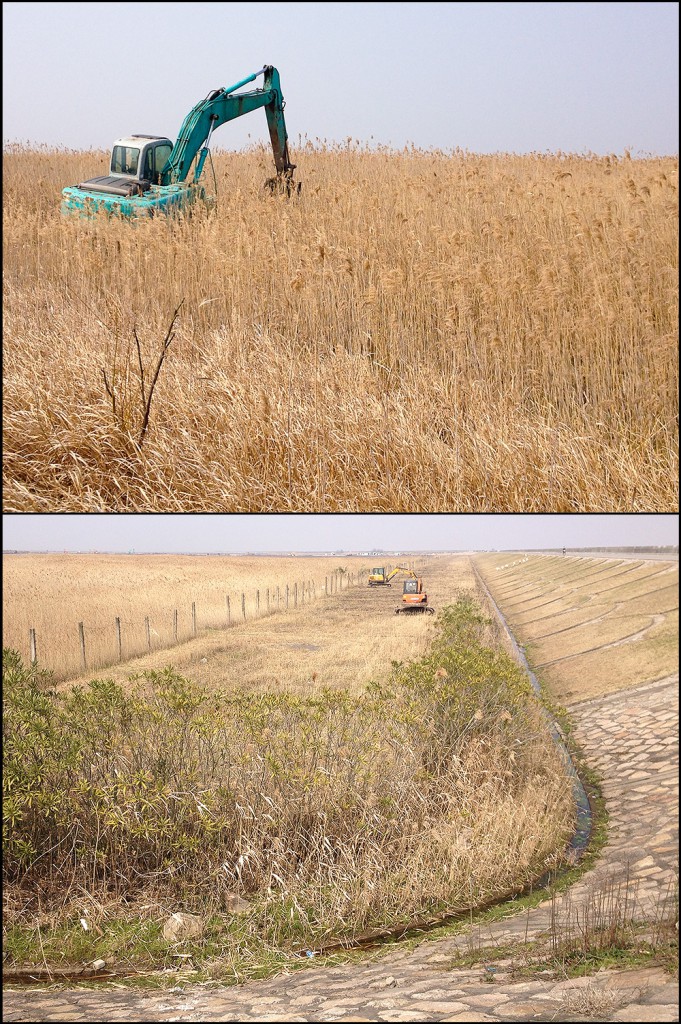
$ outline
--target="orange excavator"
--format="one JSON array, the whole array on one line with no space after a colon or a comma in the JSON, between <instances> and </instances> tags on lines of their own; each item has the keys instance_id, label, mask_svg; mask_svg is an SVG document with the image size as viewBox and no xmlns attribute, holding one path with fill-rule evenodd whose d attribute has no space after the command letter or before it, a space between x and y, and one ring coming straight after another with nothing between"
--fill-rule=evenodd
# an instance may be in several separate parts
<instances>
[{"instance_id":1,"label":"orange excavator","mask_svg":"<svg viewBox=\"0 0 681 1024\"><path fill-rule=\"evenodd\" d=\"M415 577L404 581L403 588L402 604L395 609L395 614L408 613L425 613L434 614L435 608L428 605L428 596L423 587L423 581L419 578Z\"/></svg>"}]
</instances>

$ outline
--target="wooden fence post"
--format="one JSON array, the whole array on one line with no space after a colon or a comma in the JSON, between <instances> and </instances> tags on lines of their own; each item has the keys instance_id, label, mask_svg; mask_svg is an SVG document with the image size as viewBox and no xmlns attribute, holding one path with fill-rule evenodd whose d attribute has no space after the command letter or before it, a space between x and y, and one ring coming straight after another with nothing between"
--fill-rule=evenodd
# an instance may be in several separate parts
<instances>
[{"instance_id":1,"label":"wooden fence post","mask_svg":"<svg viewBox=\"0 0 681 1024\"><path fill-rule=\"evenodd\" d=\"M81 659L83 671L87 669L86 653L85 642L84 627L84 623L82 621L78 623L81 654Z\"/></svg>"},{"instance_id":2,"label":"wooden fence post","mask_svg":"<svg viewBox=\"0 0 681 1024\"><path fill-rule=\"evenodd\" d=\"M150 623L148 615L145 619L145 626L147 642L148 650L151 651L151 646Z\"/></svg>"},{"instance_id":3,"label":"wooden fence post","mask_svg":"<svg viewBox=\"0 0 681 1024\"><path fill-rule=\"evenodd\" d=\"M37 661L36 634L34 628L29 628L29 638L30 658L30 662L33 666Z\"/></svg>"},{"instance_id":4,"label":"wooden fence post","mask_svg":"<svg viewBox=\"0 0 681 1024\"><path fill-rule=\"evenodd\" d=\"M266 612L269 616L270 608L270 591L269 586L266 591Z\"/></svg>"},{"instance_id":5,"label":"wooden fence post","mask_svg":"<svg viewBox=\"0 0 681 1024\"><path fill-rule=\"evenodd\" d=\"M196 616L196 606L195 602L192 602L192 630L193 636L196 636L197 631Z\"/></svg>"},{"instance_id":6,"label":"wooden fence post","mask_svg":"<svg viewBox=\"0 0 681 1024\"><path fill-rule=\"evenodd\" d=\"M173 615L173 638L175 643L177 643L178 637L178 612L175 608Z\"/></svg>"},{"instance_id":7,"label":"wooden fence post","mask_svg":"<svg viewBox=\"0 0 681 1024\"><path fill-rule=\"evenodd\" d=\"M120 617L115 617L116 640L117 648L117 657L119 662L123 661L122 660L122 648L121 625Z\"/></svg>"},{"instance_id":8,"label":"wooden fence post","mask_svg":"<svg viewBox=\"0 0 681 1024\"><path fill-rule=\"evenodd\" d=\"M230 596L226 595L227 618L227 625L230 626L231 624L231 617L230 600Z\"/></svg>"},{"instance_id":9,"label":"wooden fence post","mask_svg":"<svg viewBox=\"0 0 681 1024\"><path fill-rule=\"evenodd\" d=\"M256 614L259 614L260 606L260 592L258 588L256 591Z\"/></svg>"},{"instance_id":10,"label":"wooden fence post","mask_svg":"<svg viewBox=\"0 0 681 1024\"><path fill-rule=\"evenodd\" d=\"M285 596L285 606L286 610L288 610L289 604L289 586L287 583L286 587Z\"/></svg>"},{"instance_id":11,"label":"wooden fence post","mask_svg":"<svg viewBox=\"0 0 681 1024\"><path fill-rule=\"evenodd\" d=\"M294 608L297 608L298 600L298 588L297 581L294 585Z\"/></svg>"},{"instance_id":12,"label":"wooden fence post","mask_svg":"<svg viewBox=\"0 0 681 1024\"><path fill-rule=\"evenodd\" d=\"M242 591L241 599L242 609L242 615L244 622L246 619L245 596L245 595Z\"/></svg>"}]
</instances>

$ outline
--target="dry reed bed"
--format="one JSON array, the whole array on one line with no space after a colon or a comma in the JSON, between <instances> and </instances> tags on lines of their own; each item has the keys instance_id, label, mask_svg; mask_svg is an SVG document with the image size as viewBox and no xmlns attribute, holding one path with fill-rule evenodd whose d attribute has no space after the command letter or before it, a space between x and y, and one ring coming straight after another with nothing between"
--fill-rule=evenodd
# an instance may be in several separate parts
<instances>
[{"instance_id":1,"label":"dry reed bed","mask_svg":"<svg viewBox=\"0 0 681 1024\"><path fill-rule=\"evenodd\" d=\"M428 615L396 616L393 609L400 603L401 587L370 589L363 580L359 586L350 586L328 596L268 617L238 622L236 628L200 629L197 637L170 649L160 649L106 668L105 674L128 690L130 673L162 670L171 663L175 671L207 689L270 690L307 696L320 693L324 689L346 689L353 693L373 681L384 681L390 674L392 661L410 661L423 656L434 636L436 617ZM425 578L430 605L439 610L450 603L457 592L475 593L475 582L468 557L435 556L418 565ZM87 684L92 675L83 675L77 660L71 662L79 674L58 685L60 690ZM104 614L100 620L109 635L113 634L111 617ZM497 643L496 633L489 637L488 643Z\"/></svg>"},{"instance_id":2,"label":"dry reed bed","mask_svg":"<svg viewBox=\"0 0 681 1024\"><path fill-rule=\"evenodd\" d=\"M28 660L28 630L35 629L40 666L54 672L57 679L71 678L81 671L78 622L84 622L90 671L117 661L115 618L120 618L124 658L147 651L145 616L150 620L152 645L155 651L173 645L173 611L178 610L178 640L188 640L192 630L191 607L196 604L197 632L205 638L207 628L223 631L227 623L227 596L230 600L230 622L243 623L241 594L244 598L247 623L267 612L267 590L270 598L270 611L285 608L285 589L289 585L289 610L294 610L294 586L298 586L298 605L302 612L308 604L322 601L326 586L331 595L348 586L367 565L367 560L358 558L213 556L70 554L5 555L3 559L3 646L13 648ZM229 527L227 523L225 545L229 545Z\"/></svg>"},{"instance_id":3,"label":"dry reed bed","mask_svg":"<svg viewBox=\"0 0 681 1024\"><path fill-rule=\"evenodd\" d=\"M217 215L137 224L64 222L58 212L60 187L104 170L105 155L13 149L5 153L5 506L8 511L377 511L382 510L669 511L677 508L677 159L626 159L534 154L525 156L378 150L306 144L295 153L304 192L294 201L267 196L260 189L272 161L265 150L215 155L219 200ZM176 330L156 391L149 429L140 447L140 374L133 330L138 334L147 386L174 311L183 299Z\"/></svg>"}]
</instances>

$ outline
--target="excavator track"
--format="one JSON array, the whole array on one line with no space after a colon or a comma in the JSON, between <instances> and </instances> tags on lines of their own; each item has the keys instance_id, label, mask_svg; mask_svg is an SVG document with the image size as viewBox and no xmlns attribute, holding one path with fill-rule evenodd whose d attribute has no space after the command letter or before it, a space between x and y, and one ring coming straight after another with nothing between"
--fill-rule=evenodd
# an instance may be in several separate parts
<instances>
[{"instance_id":1,"label":"excavator track","mask_svg":"<svg viewBox=\"0 0 681 1024\"><path fill-rule=\"evenodd\" d=\"M416 605L412 606L397 607L394 614L401 614L405 613L409 614L420 613L425 613L434 614L436 610L433 606Z\"/></svg>"}]
</instances>

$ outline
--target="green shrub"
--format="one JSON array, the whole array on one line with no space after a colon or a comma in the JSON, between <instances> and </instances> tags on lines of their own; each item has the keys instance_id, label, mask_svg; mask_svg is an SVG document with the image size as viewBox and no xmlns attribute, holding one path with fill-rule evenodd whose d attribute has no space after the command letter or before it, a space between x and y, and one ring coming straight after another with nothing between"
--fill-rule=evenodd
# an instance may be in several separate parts
<instances>
[{"instance_id":1,"label":"green shrub","mask_svg":"<svg viewBox=\"0 0 681 1024\"><path fill-rule=\"evenodd\" d=\"M329 691L302 697L283 692L209 693L169 669L133 677L131 694L109 680L96 680L67 694L55 693L46 674L24 667L15 652L4 652L5 715L3 844L5 881L27 890L38 885L56 901L66 885L138 900L149 888L191 904L237 892L261 907L264 931L279 936L358 928L437 905L464 905L500 894L533 876L568 838L573 812L569 781L549 736L527 678L506 655L483 645L487 622L469 599L462 597L440 614L438 635L428 655L410 665L395 664L388 686L370 685L365 692Z\"/></svg>"}]
</instances>

